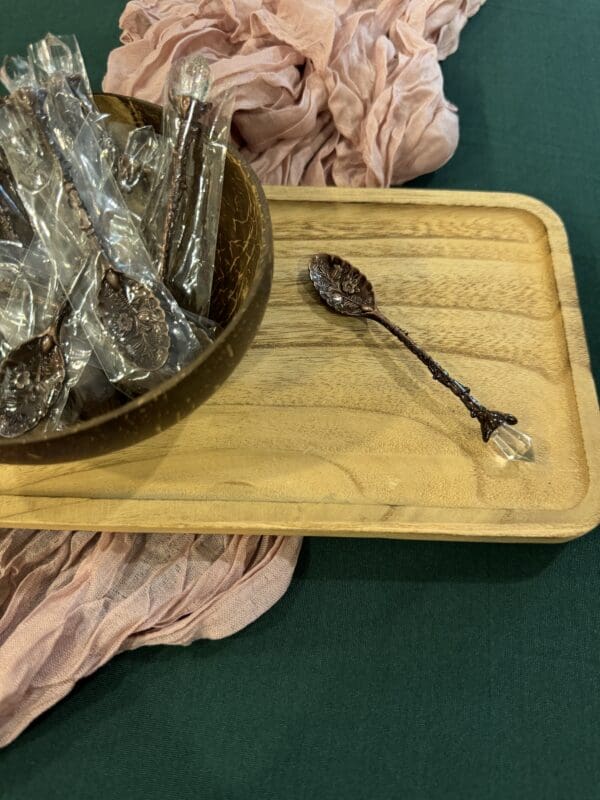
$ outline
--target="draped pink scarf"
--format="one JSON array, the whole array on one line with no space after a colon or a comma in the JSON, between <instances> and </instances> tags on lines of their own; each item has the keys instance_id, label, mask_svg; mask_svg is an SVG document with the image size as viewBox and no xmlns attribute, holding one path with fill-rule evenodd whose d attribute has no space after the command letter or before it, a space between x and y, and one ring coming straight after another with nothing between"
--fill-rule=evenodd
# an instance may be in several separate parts
<instances>
[{"instance_id":1,"label":"draped pink scarf","mask_svg":"<svg viewBox=\"0 0 600 800\"><path fill-rule=\"evenodd\" d=\"M131 0L121 18L123 46L110 54L104 90L125 93L159 103L168 69L172 59L198 50L211 62L216 88L236 87L234 127L241 149L263 182L278 184L381 186L401 183L442 166L452 155L459 141L456 108L444 98L442 73L438 62L457 49L460 30L485 0L383 0L379 4L363 0L271 0Z\"/></svg>"},{"instance_id":2,"label":"draped pink scarf","mask_svg":"<svg viewBox=\"0 0 600 800\"><path fill-rule=\"evenodd\" d=\"M379 186L400 183L441 166L455 151L458 134L457 110L444 99L439 61L457 49L459 31L485 0L383 0L377 5L361 0L131 0L121 18L123 46L110 53L104 89L159 102L168 65L176 56L200 50L212 63L216 86L236 85L235 134L247 158L264 182ZM149 644L187 644L198 638L222 638L240 630L269 609L287 591L302 540L284 537L196 536L11 530L0 535L0 747L9 743L37 716L68 693L75 684L119 652Z\"/></svg>"}]
</instances>

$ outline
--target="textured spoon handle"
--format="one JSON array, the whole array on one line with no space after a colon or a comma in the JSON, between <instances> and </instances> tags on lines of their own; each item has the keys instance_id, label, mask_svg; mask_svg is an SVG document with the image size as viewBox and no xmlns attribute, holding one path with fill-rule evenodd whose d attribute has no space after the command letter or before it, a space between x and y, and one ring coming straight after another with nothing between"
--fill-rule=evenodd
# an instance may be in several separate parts
<instances>
[{"instance_id":1,"label":"textured spoon handle","mask_svg":"<svg viewBox=\"0 0 600 800\"><path fill-rule=\"evenodd\" d=\"M515 425L518 420L512 415L487 409L475 398L470 393L470 388L451 377L449 373L433 358L415 343L408 333L397 326L377 309L368 313L365 316L379 323L397 338L428 368L433 378L449 389L465 405L471 416L479 421L483 440L487 442L495 430L503 424Z\"/></svg>"},{"instance_id":2,"label":"textured spoon handle","mask_svg":"<svg viewBox=\"0 0 600 800\"><path fill-rule=\"evenodd\" d=\"M189 102L183 105L183 113L181 117L173 154L165 218L162 234L160 250L159 273L163 279L167 276L175 232L184 193L186 189L186 155L189 151L190 143L201 133L201 118L211 105L193 98L188 98Z\"/></svg>"},{"instance_id":3,"label":"textured spoon handle","mask_svg":"<svg viewBox=\"0 0 600 800\"><path fill-rule=\"evenodd\" d=\"M20 240L17 234L13 220L2 188L0 188L0 238L6 241L19 242Z\"/></svg>"},{"instance_id":4,"label":"textured spoon handle","mask_svg":"<svg viewBox=\"0 0 600 800\"><path fill-rule=\"evenodd\" d=\"M80 228L97 251L105 259L105 269L112 268L118 271L113 265L108 248L96 230L91 216L76 186L70 163L63 153L56 139L49 119L44 107L44 90L28 90L25 95L36 126L41 136L55 156L59 166L64 189L69 205L77 214Z\"/></svg>"}]
</instances>

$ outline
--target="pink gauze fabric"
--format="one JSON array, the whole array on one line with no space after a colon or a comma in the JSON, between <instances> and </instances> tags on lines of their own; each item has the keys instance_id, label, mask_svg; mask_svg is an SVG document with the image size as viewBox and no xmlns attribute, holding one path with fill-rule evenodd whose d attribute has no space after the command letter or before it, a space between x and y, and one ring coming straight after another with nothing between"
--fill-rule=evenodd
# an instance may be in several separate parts
<instances>
[{"instance_id":1,"label":"pink gauze fabric","mask_svg":"<svg viewBox=\"0 0 600 800\"><path fill-rule=\"evenodd\" d=\"M90 533L12 530L0 535L0 747L9 743L36 717L67 694L80 678L87 676L119 652L151 644L187 644L199 638L220 639L239 631L267 611L286 592L296 563L302 539L289 537Z\"/></svg>"},{"instance_id":2,"label":"pink gauze fabric","mask_svg":"<svg viewBox=\"0 0 600 800\"><path fill-rule=\"evenodd\" d=\"M457 49L459 33L469 17L476 13L485 0L353 0L131 0L120 19L123 46L111 53L103 86L106 91L133 95L159 103L170 62L192 52L201 52L211 64L217 93L228 86L235 87L234 134L242 151L264 184L326 184L375 187L402 183L441 166L454 154L458 139L457 109L444 98L442 73L438 62Z\"/></svg>"},{"instance_id":3,"label":"pink gauze fabric","mask_svg":"<svg viewBox=\"0 0 600 800\"><path fill-rule=\"evenodd\" d=\"M363 0L131 0L121 18L123 46L111 53L104 89L159 101L170 62L177 56L199 50L212 62L216 86L237 85L235 132L244 153L265 183L379 185L402 182L443 165L455 150L458 132L456 110L444 99L439 61L456 49L460 30L485 0L384 0L378 6ZM235 633L262 615L286 592L297 561L302 539L267 536L188 536L11 530L0 533L0 747L9 743L37 716L67 694L78 680L94 671L117 653L149 644L187 644L199 638L218 639Z\"/></svg>"}]
</instances>

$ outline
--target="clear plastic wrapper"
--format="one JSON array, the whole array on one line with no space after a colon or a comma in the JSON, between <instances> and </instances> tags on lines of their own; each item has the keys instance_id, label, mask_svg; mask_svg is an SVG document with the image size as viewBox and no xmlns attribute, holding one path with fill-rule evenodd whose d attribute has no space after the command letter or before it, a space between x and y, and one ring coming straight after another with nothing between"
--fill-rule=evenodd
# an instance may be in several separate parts
<instances>
[{"instance_id":1,"label":"clear plastic wrapper","mask_svg":"<svg viewBox=\"0 0 600 800\"><path fill-rule=\"evenodd\" d=\"M0 240L29 244L33 236L33 231L26 212L20 199L14 179L3 150L0 147ZM22 86L31 84L33 80L33 75L29 62L21 56L6 56L0 69L0 80L10 93Z\"/></svg>"},{"instance_id":2,"label":"clear plastic wrapper","mask_svg":"<svg viewBox=\"0 0 600 800\"><path fill-rule=\"evenodd\" d=\"M84 269L89 258L85 235L78 225L76 212L70 205L64 189L60 167L48 144L40 133L27 104L28 89L20 89L0 109L0 142L19 187L19 195L42 243L53 261L57 277L67 297L77 277Z\"/></svg>"},{"instance_id":3,"label":"clear plastic wrapper","mask_svg":"<svg viewBox=\"0 0 600 800\"><path fill-rule=\"evenodd\" d=\"M128 398L110 383L104 370L92 351L81 372L78 379L70 388L64 408L56 425L60 429L69 427L80 421L88 420L114 409L124 404ZM79 339L79 344L84 347L87 343L87 338Z\"/></svg>"},{"instance_id":4,"label":"clear plastic wrapper","mask_svg":"<svg viewBox=\"0 0 600 800\"><path fill-rule=\"evenodd\" d=\"M74 35L55 35L49 33L42 39L28 46L28 61L31 74L35 85L49 89L52 93L53 86L58 86L62 83L68 87L80 105L83 112L88 115L88 121L94 121L99 146L112 169L117 169L118 150L108 130L105 115L101 115L95 104L86 68L77 39Z\"/></svg>"},{"instance_id":5,"label":"clear plastic wrapper","mask_svg":"<svg viewBox=\"0 0 600 800\"><path fill-rule=\"evenodd\" d=\"M73 154L73 176L95 232L103 265L101 270L95 269L98 303L88 303L88 308L93 309L105 330L109 331L113 342L117 342L120 352L143 368L144 374L132 374L117 382L122 389L134 394L144 391L174 373L198 353L201 349L182 311L154 272L150 257L112 176L94 150L94 130L84 122L76 142Z\"/></svg>"},{"instance_id":6,"label":"clear plastic wrapper","mask_svg":"<svg viewBox=\"0 0 600 800\"><path fill-rule=\"evenodd\" d=\"M209 344L215 341L222 331L222 327L216 322L202 315L185 310L184 312L187 319L198 340L202 344Z\"/></svg>"},{"instance_id":7,"label":"clear plastic wrapper","mask_svg":"<svg viewBox=\"0 0 600 800\"><path fill-rule=\"evenodd\" d=\"M182 210L193 180L194 155L192 145L198 136L201 116L205 105L204 101L210 89L210 72L208 64L203 58L198 56L187 59L180 59L171 67L165 89L165 99L163 106L161 147L158 156L145 212L142 221L142 230L159 275L164 277L169 259L168 249L175 250L175 237L179 234L181 216L179 204ZM180 72L183 64L189 64L188 74L190 78L186 83L186 91L191 92L190 101L195 103L193 109L170 101L169 87L179 81L175 76L176 69ZM190 111L194 112L192 118L185 119Z\"/></svg>"},{"instance_id":8,"label":"clear plastic wrapper","mask_svg":"<svg viewBox=\"0 0 600 800\"><path fill-rule=\"evenodd\" d=\"M58 36L48 33L43 39L28 46L28 59L21 56L5 56L0 73L0 79L10 93L26 87L47 87L57 77L65 82L86 113L97 112L86 69L76 37L70 35Z\"/></svg>"},{"instance_id":9,"label":"clear plastic wrapper","mask_svg":"<svg viewBox=\"0 0 600 800\"><path fill-rule=\"evenodd\" d=\"M43 90L20 90L0 112L0 140L21 189L21 195L34 225L55 266L58 279L107 376L132 396L145 391L175 372L201 350L200 345L182 312L154 273L150 259L99 146L94 126L88 122L67 87L61 90L54 87L50 99Z\"/></svg>"},{"instance_id":10,"label":"clear plastic wrapper","mask_svg":"<svg viewBox=\"0 0 600 800\"><path fill-rule=\"evenodd\" d=\"M56 401L52 405L46 418L42 423L42 428L45 432L64 429L74 422L66 411L72 393L77 390L92 354L92 349L89 341L84 333L84 329L77 315L69 307L66 312L59 331L59 342L65 362L65 378ZM108 382L105 376L104 381Z\"/></svg>"},{"instance_id":11,"label":"clear plastic wrapper","mask_svg":"<svg viewBox=\"0 0 600 800\"><path fill-rule=\"evenodd\" d=\"M118 182L126 203L139 227L146 205L150 185L161 158L159 138L151 126L133 130L122 123L116 123L97 109L79 45L75 36L47 34L44 38L28 46L28 60L16 58L8 65L18 79L9 82L11 90L26 85L34 85L47 88L52 91L57 82L65 82L79 103L84 113L88 114L88 121L94 121L98 143Z\"/></svg>"},{"instance_id":12,"label":"clear plastic wrapper","mask_svg":"<svg viewBox=\"0 0 600 800\"><path fill-rule=\"evenodd\" d=\"M204 315L209 313L223 177L233 106L231 93L225 93L218 98L210 99L210 73L207 61L196 55L175 61L169 74L163 126L163 134L166 145L163 166L157 173L143 225L143 229L150 242L157 269L180 304L188 310Z\"/></svg>"},{"instance_id":13,"label":"clear plastic wrapper","mask_svg":"<svg viewBox=\"0 0 600 800\"><path fill-rule=\"evenodd\" d=\"M0 240L15 242L25 245L29 244L33 237L33 231L29 219L20 199L14 179L3 151L0 148Z\"/></svg>"},{"instance_id":14,"label":"clear plastic wrapper","mask_svg":"<svg viewBox=\"0 0 600 800\"><path fill-rule=\"evenodd\" d=\"M3 242L0 248L0 436L10 438L23 435L33 430L52 431L61 428L65 408L71 391L78 383L91 355L91 348L69 306L58 282L51 262L38 239L27 249Z\"/></svg>"},{"instance_id":15,"label":"clear plastic wrapper","mask_svg":"<svg viewBox=\"0 0 600 800\"><path fill-rule=\"evenodd\" d=\"M34 313L35 309L31 288L23 273L23 261L25 250L19 243L2 241L0 245L0 360L4 358L11 349L32 336L35 323Z\"/></svg>"},{"instance_id":16,"label":"clear plastic wrapper","mask_svg":"<svg viewBox=\"0 0 600 800\"><path fill-rule=\"evenodd\" d=\"M61 85L64 91L68 91L78 103L82 112L96 125L99 145L112 169L117 169L118 153L117 148L108 130L105 115L100 114L96 106L85 66L76 36L47 34L44 38L28 46L28 59L18 56L9 56L5 57L0 74L0 79L10 93L26 88L43 88L54 94Z\"/></svg>"},{"instance_id":17,"label":"clear plastic wrapper","mask_svg":"<svg viewBox=\"0 0 600 800\"><path fill-rule=\"evenodd\" d=\"M206 109L205 101L210 89L210 69L208 63L200 55L177 60L171 67L165 88L162 121L162 133L154 171L141 228L159 275L164 276L169 258L165 239L169 239L169 246L172 251L176 250L175 239L181 229L179 224L182 215L176 207L181 201L182 211L186 203L186 196L192 189L195 154L193 144L198 138L202 114ZM170 89L177 86L181 90L180 102L176 102L176 96ZM171 220L167 220L169 205L172 210ZM177 171L181 184L177 187ZM194 101L194 108L189 107Z\"/></svg>"},{"instance_id":18,"label":"clear plastic wrapper","mask_svg":"<svg viewBox=\"0 0 600 800\"><path fill-rule=\"evenodd\" d=\"M231 95L225 95L211 110L206 121L206 128L201 137L196 162L198 169L192 194L192 213L187 219L177 252L167 276L167 282L171 290L183 306L197 311L201 314L209 314L220 211L224 171L229 140L233 104Z\"/></svg>"},{"instance_id":19,"label":"clear plastic wrapper","mask_svg":"<svg viewBox=\"0 0 600 800\"><path fill-rule=\"evenodd\" d=\"M97 126L96 135L101 149L112 169L126 202L138 225L141 221L153 175L158 166L160 145L159 138L151 126L131 130L128 126L112 121L105 115L100 114L96 106L89 80L77 39L71 35L56 36L49 34L41 40L28 46L30 72L39 86L51 87L56 78L65 80L85 113L89 114L88 121L94 120Z\"/></svg>"},{"instance_id":20,"label":"clear plastic wrapper","mask_svg":"<svg viewBox=\"0 0 600 800\"><path fill-rule=\"evenodd\" d=\"M104 124L106 117L99 112L94 103L88 77L77 41L74 36L58 36L48 34L41 40L28 46L28 59L18 56L6 56L0 71L0 78L11 94L17 94L19 90L26 91L42 90L48 95L47 112L55 125L57 135L62 133L60 126L68 122L67 130L72 141L77 132L82 115L98 126L97 134L100 146L111 165L116 157L115 149ZM60 116L56 118L59 111L56 107L60 101Z\"/></svg>"},{"instance_id":21,"label":"clear plastic wrapper","mask_svg":"<svg viewBox=\"0 0 600 800\"><path fill-rule=\"evenodd\" d=\"M71 88L88 111L92 110L93 96L85 65L77 39L74 35L56 35L48 33L43 39L28 45L28 62L35 81L39 86L45 86L50 78L56 75L60 75L67 79Z\"/></svg>"},{"instance_id":22,"label":"clear plastic wrapper","mask_svg":"<svg viewBox=\"0 0 600 800\"><path fill-rule=\"evenodd\" d=\"M23 86L31 85L36 81L30 64L28 60L21 56L5 56L0 71L0 80L10 94Z\"/></svg>"},{"instance_id":23,"label":"clear plastic wrapper","mask_svg":"<svg viewBox=\"0 0 600 800\"><path fill-rule=\"evenodd\" d=\"M159 139L152 126L135 128L129 132L124 150L120 158L118 175L120 188L129 193L138 188L142 189L146 195L150 188L148 183L149 173L152 169L157 157L157 152L159 148Z\"/></svg>"},{"instance_id":24,"label":"clear plastic wrapper","mask_svg":"<svg viewBox=\"0 0 600 800\"><path fill-rule=\"evenodd\" d=\"M23 247L17 243L9 242L0 242L0 437L22 434L22 425L17 424L15 431L15 417L20 398L18 386L14 385L18 378L17 374L7 369L7 360L13 351L33 336L34 320L34 308L32 292L28 283L23 277L21 267L24 251Z\"/></svg>"},{"instance_id":25,"label":"clear plastic wrapper","mask_svg":"<svg viewBox=\"0 0 600 800\"><path fill-rule=\"evenodd\" d=\"M0 327L3 331L5 340L13 347L48 327L51 323L63 298L62 290L59 286L53 266L40 241L36 239L26 248L16 243L0 242Z\"/></svg>"},{"instance_id":26,"label":"clear plastic wrapper","mask_svg":"<svg viewBox=\"0 0 600 800\"><path fill-rule=\"evenodd\" d=\"M131 213L139 228L145 213L149 195L161 157L161 143L159 137L151 126L143 126L129 131L123 148L118 160L117 171L118 184Z\"/></svg>"},{"instance_id":27,"label":"clear plastic wrapper","mask_svg":"<svg viewBox=\"0 0 600 800\"><path fill-rule=\"evenodd\" d=\"M167 184L173 147L173 141L165 132L163 124L163 131L159 141L159 146L151 175L150 189L146 197L145 207L142 212L139 226L156 272L160 273L159 263L161 256L161 232L164 226L166 205L168 196Z\"/></svg>"},{"instance_id":28,"label":"clear plastic wrapper","mask_svg":"<svg viewBox=\"0 0 600 800\"><path fill-rule=\"evenodd\" d=\"M152 126L136 127L108 116L105 122L106 128L115 148L116 158L112 166L114 175L124 200L138 228L142 234L147 247L146 237L143 228L143 221L146 214L151 188L157 181L157 175L162 168L164 143L162 135L156 132ZM150 245L155 237L151 236Z\"/></svg>"}]
</instances>

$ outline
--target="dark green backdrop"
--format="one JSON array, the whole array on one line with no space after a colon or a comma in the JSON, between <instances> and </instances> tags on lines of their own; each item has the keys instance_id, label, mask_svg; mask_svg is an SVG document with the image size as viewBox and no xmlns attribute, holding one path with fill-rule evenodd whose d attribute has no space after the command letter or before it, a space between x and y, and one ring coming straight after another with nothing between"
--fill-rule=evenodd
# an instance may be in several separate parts
<instances>
[{"instance_id":1,"label":"dark green backdrop","mask_svg":"<svg viewBox=\"0 0 600 800\"><path fill-rule=\"evenodd\" d=\"M219 643L199 642L188 648L149 648L118 657L27 730L13 745L0 753L0 796L2 800L250 798L270 799L491 798L599 800L600 794L600 537L594 534L562 547L466 545L323 539L306 541L291 590L275 609L241 634ZM460 50L444 66L448 97L460 107L462 138L457 155L446 168L417 182L421 186L523 191L543 199L561 214L569 232L593 362L600 366L600 275L597 252L600 247L600 57L600 3L596 0L490 0L465 31ZM14 52L49 30L78 34L95 85L99 85L108 51L116 44L121 0L3 0L0 52Z\"/></svg>"}]
</instances>

